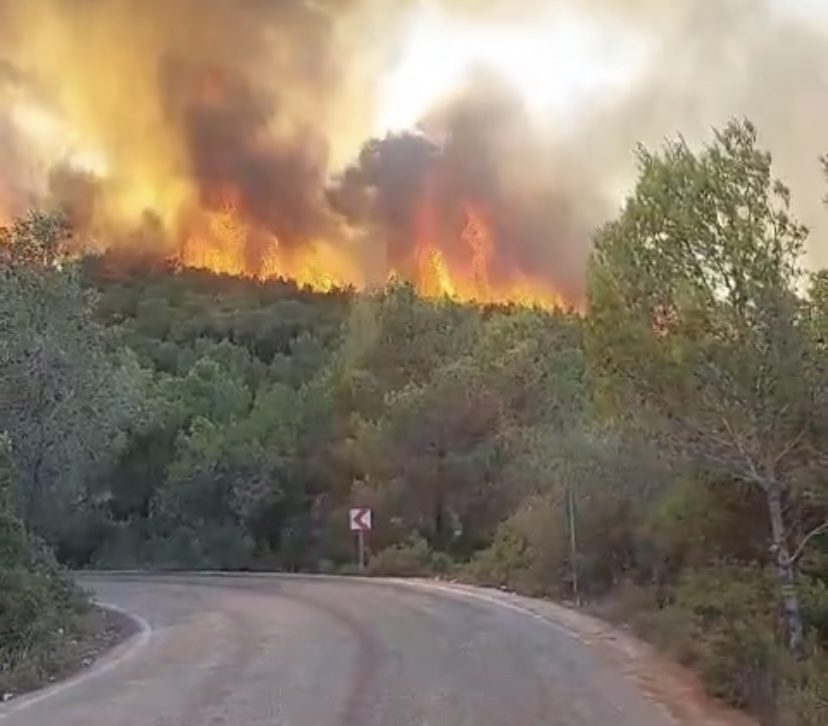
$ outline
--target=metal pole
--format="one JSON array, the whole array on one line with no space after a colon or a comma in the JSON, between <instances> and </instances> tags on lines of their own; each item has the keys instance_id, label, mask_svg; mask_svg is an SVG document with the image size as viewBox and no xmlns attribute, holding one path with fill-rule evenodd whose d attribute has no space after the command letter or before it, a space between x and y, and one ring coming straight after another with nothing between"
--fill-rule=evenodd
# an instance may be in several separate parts
<instances>
[{"instance_id":1,"label":"metal pole","mask_svg":"<svg viewBox=\"0 0 828 726\"><path fill-rule=\"evenodd\" d=\"M364 532L361 528L357 533L358 545L358 557L359 569L364 572L365 566L365 549Z\"/></svg>"},{"instance_id":2,"label":"metal pole","mask_svg":"<svg viewBox=\"0 0 828 726\"><path fill-rule=\"evenodd\" d=\"M570 538L571 575L572 579L572 593L575 604L580 605L577 556L577 543L575 517L575 511L574 492L571 484L569 481L566 488L567 508L567 514Z\"/></svg>"}]
</instances>

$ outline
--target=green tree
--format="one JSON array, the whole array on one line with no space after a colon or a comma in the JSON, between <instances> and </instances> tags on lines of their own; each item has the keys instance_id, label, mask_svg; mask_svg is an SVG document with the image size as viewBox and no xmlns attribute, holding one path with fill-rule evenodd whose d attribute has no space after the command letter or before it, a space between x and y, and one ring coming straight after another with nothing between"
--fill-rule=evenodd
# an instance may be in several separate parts
<instances>
[{"instance_id":1,"label":"green tree","mask_svg":"<svg viewBox=\"0 0 828 726\"><path fill-rule=\"evenodd\" d=\"M660 154L639 150L640 178L619 219L606 225L597 235L590 276L588 347L603 397L618 402L618 411L632 404L637 417L663 440L688 453L707 471L757 489L764 494L790 648L798 654L804 650L804 627L795 582L790 523L786 521L786 502L795 495L809 458L813 372L809 368L808 341L803 329L796 286L807 230L790 216L790 192L772 174L770 155L758 148L756 131L750 123L733 121L701 153L694 153L683 140L668 144Z\"/></svg>"},{"instance_id":2,"label":"green tree","mask_svg":"<svg viewBox=\"0 0 828 726\"><path fill-rule=\"evenodd\" d=\"M75 265L62 252L67 231L60 219L34 212L3 232L0 278L3 290L0 300L0 430L5 430L11 440L12 493L25 521L47 536L59 536L65 516L60 507L74 510L86 500L89 481L109 463L118 446L123 444L123 427L133 414L139 392L130 377L130 362L110 359L100 328L92 321L92 298L80 282Z\"/></svg>"}]
</instances>

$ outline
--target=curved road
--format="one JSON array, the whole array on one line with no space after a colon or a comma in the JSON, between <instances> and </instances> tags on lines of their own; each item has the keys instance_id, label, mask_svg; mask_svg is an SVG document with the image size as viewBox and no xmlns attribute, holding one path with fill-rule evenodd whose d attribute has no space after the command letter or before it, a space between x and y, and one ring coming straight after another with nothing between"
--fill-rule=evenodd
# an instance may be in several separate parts
<instances>
[{"instance_id":1,"label":"curved road","mask_svg":"<svg viewBox=\"0 0 828 726\"><path fill-rule=\"evenodd\" d=\"M0 714L4 726L349 726L672 726L668 714L637 691L633 684L560 627L491 600L401 584L305 577L139 576L88 577L83 584L94 587L100 599L144 618L152 628L129 647L125 656L60 691L9 704L10 710Z\"/></svg>"}]
</instances>

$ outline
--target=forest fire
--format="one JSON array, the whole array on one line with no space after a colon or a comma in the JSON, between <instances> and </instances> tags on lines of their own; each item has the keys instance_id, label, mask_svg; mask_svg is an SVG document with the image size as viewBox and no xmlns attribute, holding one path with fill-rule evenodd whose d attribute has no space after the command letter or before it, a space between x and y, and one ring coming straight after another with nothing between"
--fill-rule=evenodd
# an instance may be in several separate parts
<instances>
[{"instance_id":1,"label":"forest fire","mask_svg":"<svg viewBox=\"0 0 828 726\"><path fill-rule=\"evenodd\" d=\"M233 189L227 189L213 204L201 206L179 218L174 247L164 252L183 266L210 270L219 273L267 279L279 277L293 279L299 284L321 291L349 285L361 286L360 272L352 260L332 243L308 238L294 247L282 247L279 238L265 229L258 228L244 217L238 195Z\"/></svg>"},{"instance_id":2,"label":"forest fire","mask_svg":"<svg viewBox=\"0 0 828 726\"><path fill-rule=\"evenodd\" d=\"M384 280L394 277L410 280L425 296L491 303L513 303L551 308L573 303L563 299L551 286L515 271L505 270L498 279L493 268L494 241L484 210L469 202L457 207L463 221L462 228L452 233L436 220L436 205L428 194L417 202L417 221L411 232L410 265L403 259L391 261L382 268ZM253 248L262 250L261 255L252 259L249 253L251 236L257 233L240 214L231 194L215 207L199 209L181 230L178 251L171 256L186 267L208 269L215 272L266 279L282 276L321 291L348 286L362 287L379 281L366 279L364 266L354 256L343 252L343 247L327 241L307 239L294 249L280 247L278 238L272 237Z\"/></svg>"},{"instance_id":3,"label":"forest fire","mask_svg":"<svg viewBox=\"0 0 828 726\"><path fill-rule=\"evenodd\" d=\"M0 223L34 205L65 211L78 241L94 250L134 250L192 267L259 278L286 277L321 291L340 286L375 287L393 276L411 281L423 294L484 302L513 302L551 307L576 303L582 297L583 267L594 216L578 207L589 196L579 189L577 205L553 170L537 163L542 154L519 96L492 77L476 77L426 113L421 129L377 136L344 133L339 118L358 118L359 93L348 81L357 71L340 69L351 43L333 32L329 14L321 19L310 3L249 3L244 10L226 0L211 0L208 6L188 0L168 6L158 3L46 0L35 7L0 0L0 16L9 28L25 28L26 42L15 45L13 32L0 57ZM179 46L194 15L204 20L189 47Z\"/></svg>"},{"instance_id":4,"label":"forest fire","mask_svg":"<svg viewBox=\"0 0 828 726\"><path fill-rule=\"evenodd\" d=\"M801 199L817 200L799 215L814 228L820 224L823 180L813 159L825 145L819 119L825 116L820 74L800 71L825 67L824 22L779 17L762 3L717 3L598 0L489 0L403 0L387 4L370 0L67 0L0 0L0 225L32 206L65 209L81 242L96 250L134 251L222 272L259 277L287 276L315 288L379 286L392 275L413 281L424 294L557 306L583 300L585 268L594 229L614 214L636 175L631 151L637 143L654 144L678 132L699 139L728 116L745 115L761 127L781 171ZM796 108L798 113L779 116L778 108ZM729 63L742 52L745 63Z\"/></svg>"},{"instance_id":5,"label":"forest fire","mask_svg":"<svg viewBox=\"0 0 828 726\"><path fill-rule=\"evenodd\" d=\"M441 149L421 135L397 135L370 142L375 158L362 157L336 179L315 179L316 188L280 192L279 185L303 180L292 175L277 183L267 178L268 151L244 150L246 164L262 164L261 179L270 189L255 188L255 180L234 178L220 164L210 167L209 151L204 178L171 179L142 196L140 183L131 187L65 164L50 169L44 194L12 195L10 183L0 187L0 225L34 205L57 206L67 215L78 240L95 248L125 247L145 253L152 251L184 266L258 278L285 277L317 290L380 285L393 276L411 281L423 295L484 302L525 304L552 307L576 301L561 297L553 277L535 276L504 254L512 241L491 222L505 211L491 208L484 199L473 199L474 189L462 189L464 182L441 156ZM405 162L392 171L409 181L393 191L394 200L384 198L383 188L395 185L371 164L401 151ZM214 108L218 98L214 76L206 100ZM9 182L8 167L0 172L0 181ZM178 188L166 198L158 190ZM395 216L393 206L407 210ZM231 166L239 159L230 156Z\"/></svg>"},{"instance_id":6,"label":"forest fire","mask_svg":"<svg viewBox=\"0 0 828 726\"><path fill-rule=\"evenodd\" d=\"M417 269L414 278L423 294L435 297L446 296L463 300L475 300L494 303L513 303L551 308L574 304L572 300L565 300L550 286L544 287L540 281L535 282L514 270L499 282L492 278L495 244L485 211L469 201L461 206L463 223L455 244L449 244L448 249L456 256L450 259L433 241L441 239L440 228L434 223L434 201L427 195L422 199L418 214L419 220L415 242Z\"/></svg>"}]
</instances>

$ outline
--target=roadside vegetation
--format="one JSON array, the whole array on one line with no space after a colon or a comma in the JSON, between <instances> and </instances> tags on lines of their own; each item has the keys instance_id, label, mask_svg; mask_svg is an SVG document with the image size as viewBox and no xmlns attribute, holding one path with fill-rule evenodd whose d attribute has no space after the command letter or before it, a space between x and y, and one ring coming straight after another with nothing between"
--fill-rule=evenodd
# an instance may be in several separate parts
<instances>
[{"instance_id":1,"label":"roadside vegetation","mask_svg":"<svg viewBox=\"0 0 828 726\"><path fill-rule=\"evenodd\" d=\"M82 612L83 604L39 542L71 567L250 568L335 572L352 570L355 556L346 510L357 503L375 509L368 570L376 574L452 576L536 595L581 602L606 617L627 623L699 672L712 693L775 726L828 724L828 274L802 270L807 230L790 216L789 198L748 122L732 122L696 152L679 140L657 150L639 150L639 181L617 219L596 232L586 315L511 307L479 307L421 298L405 283L365 296L346 290L320 294L280 281L258 283L109 254L70 262L61 253L65 230L55 218L34 213L7 231L2 258L0 428L5 434L6 492L0 523L2 571L22 584L1 591L0 652L7 659L49 648L64 614Z\"/></svg>"},{"instance_id":2,"label":"roadside vegetation","mask_svg":"<svg viewBox=\"0 0 828 726\"><path fill-rule=\"evenodd\" d=\"M58 564L51 549L36 533L36 526L26 526L27 509L20 496L37 478L28 478L16 468L23 465L24 447L15 443L36 434L23 427L34 422L36 397L25 387L24 377L37 366L35 349L30 345L37 333L33 327L31 339L24 340L21 334L29 323L16 316L34 313L33 301L43 293L47 277L24 263L25 225L20 225L20 260L2 259L0 263L2 290L0 297L0 376L0 404L4 431L0 431L0 700L5 701L24 691L47 683L89 662L107 645L120 638L120 628L102 613L92 609L86 596ZM38 246L50 237L44 227L37 235ZM48 426L48 416L42 416L39 425ZM51 344L61 347L62 341L57 337Z\"/></svg>"}]
</instances>

